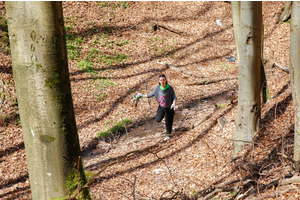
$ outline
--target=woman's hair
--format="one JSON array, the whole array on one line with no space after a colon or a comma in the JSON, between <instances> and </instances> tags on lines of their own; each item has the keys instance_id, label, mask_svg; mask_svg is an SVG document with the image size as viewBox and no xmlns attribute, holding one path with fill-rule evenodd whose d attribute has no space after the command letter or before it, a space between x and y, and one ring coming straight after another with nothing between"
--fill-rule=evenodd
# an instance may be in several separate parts
<instances>
[{"instance_id":1,"label":"woman's hair","mask_svg":"<svg viewBox=\"0 0 300 200\"><path fill-rule=\"evenodd\" d=\"M159 78L163 77L167 80L166 76L163 74L162 73L159 77ZM166 81L166 84L168 84L168 81ZM161 85L160 82L159 85Z\"/></svg>"}]
</instances>

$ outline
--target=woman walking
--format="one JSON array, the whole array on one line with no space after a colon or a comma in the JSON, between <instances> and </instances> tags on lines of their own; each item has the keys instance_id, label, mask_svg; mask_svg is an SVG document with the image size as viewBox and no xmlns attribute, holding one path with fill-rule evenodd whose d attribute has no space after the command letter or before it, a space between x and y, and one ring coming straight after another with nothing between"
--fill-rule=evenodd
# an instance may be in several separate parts
<instances>
[{"instance_id":1,"label":"woman walking","mask_svg":"<svg viewBox=\"0 0 300 200\"><path fill-rule=\"evenodd\" d=\"M172 131L172 128L174 116L175 104L177 100L173 87L168 84L166 76L163 74L159 76L159 85L155 87L153 91L150 93L146 95L138 94L140 96L149 98L155 96L155 97L159 104L157 111L157 113L155 119L157 122L161 122L165 116L165 120L166 130L167 135L170 135Z\"/></svg>"}]
</instances>

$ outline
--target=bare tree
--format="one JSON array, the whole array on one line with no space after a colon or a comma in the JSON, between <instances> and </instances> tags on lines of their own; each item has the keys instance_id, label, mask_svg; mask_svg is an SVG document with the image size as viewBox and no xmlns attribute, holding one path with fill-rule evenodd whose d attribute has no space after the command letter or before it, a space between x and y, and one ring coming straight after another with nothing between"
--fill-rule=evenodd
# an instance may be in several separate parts
<instances>
[{"instance_id":1,"label":"bare tree","mask_svg":"<svg viewBox=\"0 0 300 200\"><path fill-rule=\"evenodd\" d=\"M300 6L300 2L297 1L293 2L291 17L290 29L291 33L290 52L290 75L292 92L294 109L295 128L294 143L294 159L297 163L297 170L299 173L300 149L300 104L299 106L300 98L300 32L299 28L300 24L300 11L299 13Z\"/></svg>"},{"instance_id":2,"label":"bare tree","mask_svg":"<svg viewBox=\"0 0 300 200\"><path fill-rule=\"evenodd\" d=\"M260 124L261 110L260 94L261 80L261 58L262 14L262 2L254 1L243 1L241 4L241 43L239 67L239 84L238 111L235 125L234 138L235 142L234 143L233 155L239 152L245 141L246 142L251 142L254 136L255 131L257 130Z\"/></svg>"},{"instance_id":3,"label":"bare tree","mask_svg":"<svg viewBox=\"0 0 300 200\"><path fill-rule=\"evenodd\" d=\"M11 48L13 72L22 126L32 194L32 199L48 199L66 196L69 192L65 183L75 181L73 185L77 186L77 179L73 181L79 172L80 179L79 184L82 185L86 182L86 179L80 157L80 149L74 113L69 76L65 34L62 7L62 3L45 1L38 2L20 1L15 2L9 1L6 4L8 20L8 24ZM80 195L81 199L90 198L87 188Z\"/></svg>"}]
</instances>

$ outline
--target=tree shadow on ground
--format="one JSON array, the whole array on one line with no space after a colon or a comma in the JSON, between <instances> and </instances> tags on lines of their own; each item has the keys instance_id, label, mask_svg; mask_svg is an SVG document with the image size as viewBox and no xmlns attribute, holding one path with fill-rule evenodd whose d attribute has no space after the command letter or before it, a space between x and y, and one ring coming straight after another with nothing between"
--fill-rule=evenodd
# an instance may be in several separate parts
<instances>
[{"instance_id":1,"label":"tree shadow on ground","mask_svg":"<svg viewBox=\"0 0 300 200\"><path fill-rule=\"evenodd\" d=\"M11 191L5 193L1 195L0 194L0 199L4 200L19 199L23 199L22 196L25 195L30 194L31 192L30 186L25 186L27 187L17 187ZM5 197L7 196L12 196L10 197ZM19 194L16 194L17 193Z\"/></svg>"},{"instance_id":2,"label":"tree shadow on ground","mask_svg":"<svg viewBox=\"0 0 300 200\"><path fill-rule=\"evenodd\" d=\"M142 164L138 166L128 169L124 171L120 171L106 177L102 177L101 179L105 179L120 175L126 173L131 172L137 169L144 168L151 165L155 164L160 161L167 158L171 157L180 152L190 147L201 140L201 138L207 134L217 123L217 122L218 121L214 120L210 124L205 130L198 134L198 136L183 147L164 156L159 158L154 161ZM152 151L156 151L156 152L165 148L169 144L159 142L155 144L146 148L140 150L140 153L138 153L133 156L125 161L120 161L120 163L135 159L141 155L145 155ZM109 163L118 160L124 155L114 158L108 159L95 164L94 164L84 167L88 170L96 170L104 166ZM231 105L220 114L218 114L215 118L217 119L223 116L229 112L235 107ZM213 112L208 115L208 120L213 116ZM176 140L176 134L174 139Z\"/></svg>"},{"instance_id":3,"label":"tree shadow on ground","mask_svg":"<svg viewBox=\"0 0 300 200\"><path fill-rule=\"evenodd\" d=\"M10 147L6 149L0 151L0 162L4 161L2 160L4 156L7 156L14 153L15 152L25 148L24 146L24 142L22 142L18 144Z\"/></svg>"},{"instance_id":4,"label":"tree shadow on ground","mask_svg":"<svg viewBox=\"0 0 300 200\"><path fill-rule=\"evenodd\" d=\"M124 101L124 99L134 91L138 89L140 85L146 81L145 79L142 83L128 89L128 91L123 95L119 98L113 102L109 109L103 114L101 116L89 121L82 124L78 126L78 129L80 129L101 120L114 110L114 107ZM220 30L222 31L218 31L211 34L210 33L205 36L204 37L193 42L189 44L184 47L180 47L174 51L179 51L189 46L197 43L202 40L203 40L207 37L210 37L214 35L224 31L224 29ZM163 56L157 56L159 57L154 57L148 60L126 65L128 66L140 64L152 61L156 59L163 58ZM213 60L221 58L221 57L229 55L232 51L230 51L221 56L219 56L205 59L203 62L210 60ZM73 81L89 79L104 78L106 77L97 77L80 79L76 79L71 77L72 82ZM166 70L169 68L166 66L162 69L150 71L152 72L157 72L164 73L162 72ZM74 75L79 73L83 73L86 71L83 70L72 73ZM152 78L156 76L156 74L155 73L149 78L147 78L147 80ZM137 76L139 74L135 74L129 77ZM123 77L116 77L119 78L125 78L129 76L125 76ZM144 71L146 72L141 72L144 73L148 73L149 71ZM84 112L84 109L80 110ZM111 68L109 69L113 69L115 68Z\"/></svg>"},{"instance_id":5,"label":"tree shadow on ground","mask_svg":"<svg viewBox=\"0 0 300 200\"><path fill-rule=\"evenodd\" d=\"M10 187L15 184L22 183L26 182L29 178L29 177L28 173L25 174L20 176L14 179L12 179L8 181L2 180L3 182L4 183L0 184L0 190L6 187ZM12 191L8 192L1 195L0 194L0 199L2 199L6 196L11 195L9 194L14 194L14 192L24 191L24 192L17 195L19 197L20 197L25 194L30 192L30 187L26 187L22 188L17 187ZM14 197L16 197L15 195Z\"/></svg>"},{"instance_id":6,"label":"tree shadow on ground","mask_svg":"<svg viewBox=\"0 0 300 200\"><path fill-rule=\"evenodd\" d=\"M198 98L191 101L186 102L182 102L180 106L177 110L180 111L184 108L192 107L200 101L213 101L222 97L223 96L230 96L232 95L232 91L236 89L237 88L227 88L227 90L212 95L200 96ZM82 151L81 154L84 155L88 155L91 150L95 149L99 142L105 140L98 137L94 137L86 146ZM142 125L148 122L153 121L155 117L148 117L150 118L140 120L135 122L127 127L128 131L129 131L135 127L138 126ZM99 154L94 154L94 156L97 155ZM101 152L104 153L105 151Z\"/></svg>"},{"instance_id":7,"label":"tree shadow on ground","mask_svg":"<svg viewBox=\"0 0 300 200\"><path fill-rule=\"evenodd\" d=\"M181 51L206 39L217 35L231 28L232 26L210 33L205 34L207 35L202 36L194 41L181 47L177 48L173 50L169 53L166 53L158 56L154 56L151 58L147 60L139 61L128 64L116 65L105 67L103 67L99 69L94 69L97 71L103 71L108 69L113 70L111 69L116 69L125 68L137 65L146 63L163 58L166 56L171 55L177 52ZM203 62L214 60L230 55L233 51L234 50L231 50L221 56L215 56L210 58L206 58L201 61L197 62L197 64ZM72 75L70 76L79 74L84 73L87 71L85 70L78 70L69 74Z\"/></svg>"},{"instance_id":8,"label":"tree shadow on ground","mask_svg":"<svg viewBox=\"0 0 300 200\"><path fill-rule=\"evenodd\" d=\"M162 22L183 21L201 19L201 17L205 15L205 13L206 13L213 8L214 2L207 2L207 4L202 7L197 13L192 15L188 17L182 17L182 18L171 16L167 16L160 18L154 18L146 17L138 22L133 24L130 24L126 26L116 26L112 24L108 26L104 27L105 26L94 26L93 30L91 32L90 28L81 30L76 32L77 31L72 31L78 35L81 35L85 37L89 37L91 35L99 33L104 33L112 35L115 34L110 32L112 31L108 31L106 27L113 27L113 30L120 30L123 32L130 30L135 29L140 25L152 22L160 21Z\"/></svg>"}]
</instances>

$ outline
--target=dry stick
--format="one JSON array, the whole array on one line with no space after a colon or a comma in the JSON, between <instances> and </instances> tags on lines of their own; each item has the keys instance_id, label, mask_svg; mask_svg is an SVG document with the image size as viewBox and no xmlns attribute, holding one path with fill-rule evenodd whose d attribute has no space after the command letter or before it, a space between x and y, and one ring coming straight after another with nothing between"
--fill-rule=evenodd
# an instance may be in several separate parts
<instances>
[{"instance_id":1,"label":"dry stick","mask_svg":"<svg viewBox=\"0 0 300 200\"><path fill-rule=\"evenodd\" d=\"M135 196L135 189L136 179L136 175L134 175L134 182L133 182L128 179L124 177L120 177L122 176L119 177L125 180L126 180L132 184L132 191L133 199L135 200L136 199Z\"/></svg>"},{"instance_id":2,"label":"dry stick","mask_svg":"<svg viewBox=\"0 0 300 200\"><path fill-rule=\"evenodd\" d=\"M277 62L273 59L267 58L268 59L264 59L270 62L271 64L272 62L272 67L274 65L279 68L285 72L289 74L289 68L284 66L284 65L281 64Z\"/></svg>"},{"instance_id":3,"label":"dry stick","mask_svg":"<svg viewBox=\"0 0 300 200\"><path fill-rule=\"evenodd\" d=\"M264 200L268 198L272 198L276 197L276 192L273 193L261 194L261 196L257 197L251 197L253 198L249 197L244 200ZM283 194L291 190L282 190L284 191L280 191L279 194Z\"/></svg>"},{"instance_id":4,"label":"dry stick","mask_svg":"<svg viewBox=\"0 0 300 200\"><path fill-rule=\"evenodd\" d=\"M202 141L206 144L206 145L212 152L214 154L215 162L218 168L217 158L215 153L210 147L205 140L204 136Z\"/></svg>"},{"instance_id":5,"label":"dry stick","mask_svg":"<svg viewBox=\"0 0 300 200\"><path fill-rule=\"evenodd\" d=\"M180 35L189 36L196 36L196 35L182 31L171 27L163 24L159 22L154 22L154 30L158 28L159 27L161 27L172 32Z\"/></svg>"},{"instance_id":6,"label":"dry stick","mask_svg":"<svg viewBox=\"0 0 300 200\"><path fill-rule=\"evenodd\" d=\"M131 198L126 195L122 193L121 193L118 191L112 188L104 187L106 186L100 186L102 187L109 190L113 191L129 199L130 200L130 199Z\"/></svg>"},{"instance_id":7,"label":"dry stick","mask_svg":"<svg viewBox=\"0 0 300 200\"><path fill-rule=\"evenodd\" d=\"M205 196L202 200L206 200L215 195L215 194L219 192L223 192L228 191L226 192L231 192L235 190L235 188L231 187L233 188L222 188L216 189L212 192Z\"/></svg>"}]
</instances>

